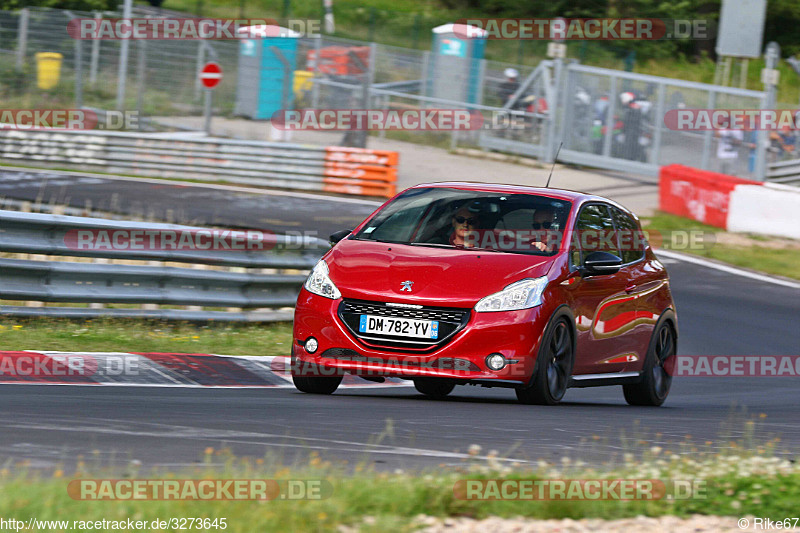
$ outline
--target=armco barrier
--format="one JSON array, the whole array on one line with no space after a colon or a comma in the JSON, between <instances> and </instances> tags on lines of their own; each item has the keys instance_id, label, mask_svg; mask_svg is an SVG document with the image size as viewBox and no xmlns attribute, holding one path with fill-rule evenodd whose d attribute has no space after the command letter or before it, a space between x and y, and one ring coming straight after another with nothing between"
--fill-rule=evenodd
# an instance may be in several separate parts
<instances>
[{"instance_id":1,"label":"armco barrier","mask_svg":"<svg viewBox=\"0 0 800 533\"><path fill-rule=\"evenodd\" d=\"M800 189L790 186L752 181L677 165L662 167L659 187L661 210L732 231L779 236L800 239Z\"/></svg>"},{"instance_id":2,"label":"armco barrier","mask_svg":"<svg viewBox=\"0 0 800 533\"><path fill-rule=\"evenodd\" d=\"M341 147L322 147L298 144L207 138L184 134L151 134L123 132L18 130L0 129L0 159L25 164L66 167L140 176L195 179L209 181L221 181L277 188L334 192L361 195L392 197L396 191L398 152Z\"/></svg>"},{"instance_id":3,"label":"armco barrier","mask_svg":"<svg viewBox=\"0 0 800 533\"><path fill-rule=\"evenodd\" d=\"M783 184L800 185L800 159L794 159L790 160L772 162L768 164L767 173L767 179L773 183Z\"/></svg>"},{"instance_id":4,"label":"armco barrier","mask_svg":"<svg viewBox=\"0 0 800 533\"><path fill-rule=\"evenodd\" d=\"M88 257L123 260L128 263L145 260L148 264L117 264L7 258L0 258L0 300L30 302L145 304L201 307L232 307L237 311L169 309L104 309L81 307L39 307L0 305L0 315L83 317L112 316L162 318L184 320L265 321L289 317L270 311L241 312L238 308L248 310L292 307L306 275L252 271L246 268L293 270L309 270L329 246L319 239L306 239L302 242L283 236L252 234L264 248L241 246L242 250L165 249L143 249L132 237L121 247L110 244L79 249L80 232L102 232L109 236L121 231L130 237L137 231L168 232L173 235L207 233L208 229L167 224L115 221L90 218L0 211L0 252L73 257ZM234 272L227 268L198 269L164 265L163 262L221 267L237 267Z\"/></svg>"},{"instance_id":5,"label":"armco barrier","mask_svg":"<svg viewBox=\"0 0 800 533\"><path fill-rule=\"evenodd\" d=\"M727 228L729 199L731 193L737 186L746 184L759 185L762 183L680 165L671 165L660 168L659 199L660 209L666 212L693 219L716 227Z\"/></svg>"}]
</instances>

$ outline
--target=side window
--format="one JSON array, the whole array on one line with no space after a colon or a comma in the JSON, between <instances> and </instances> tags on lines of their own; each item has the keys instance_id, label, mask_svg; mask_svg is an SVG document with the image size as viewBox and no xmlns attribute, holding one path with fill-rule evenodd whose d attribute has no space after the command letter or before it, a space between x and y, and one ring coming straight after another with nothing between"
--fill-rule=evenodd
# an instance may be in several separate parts
<instances>
[{"instance_id":1,"label":"side window","mask_svg":"<svg viewBox=\"0 0 800 533\"><path fill-rule=\"evenodd\" d=\"M621 250L623 263L628 263L637 261L644 256L645 248L645 240L637 222L631 217L622 211L614 207L611 207L612 212L618 232Z\"/></svg>"},{"instance_id":2,"label":"side window","mask_svg":"<svg viewBox=\"0 0 800 533\"><path fill-rule=\"evenodd\" d=\"M607 206L599 204L591 204L583 207L576 222L576 231L573 237L571 256L575 265L580 265L590 253L597 251L605 251L620 256L620 252L611 215Z\"/></svg>"}]
</instances>

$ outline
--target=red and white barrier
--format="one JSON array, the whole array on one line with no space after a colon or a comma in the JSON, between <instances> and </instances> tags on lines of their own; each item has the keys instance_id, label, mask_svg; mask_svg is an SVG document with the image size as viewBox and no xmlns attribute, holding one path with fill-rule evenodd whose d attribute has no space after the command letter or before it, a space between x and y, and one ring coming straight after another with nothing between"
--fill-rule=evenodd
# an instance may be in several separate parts
<instances>
[{"instance_id":1,"label":"red and white barrier","mask_svg":"<svg viewBox=\"0 0 800 533\"><path fill-rule=\"evenodd\" d=\"M800 189L786 185L772 184L763 185L746 185L736 187L730 197L728 221L728 231L743 232L772 235L800 239Z\"/></svg>"},{"instance_id":2,"label":"red and white barrier","mask_svg":"<svg viewBox=\"0 0 800 533\"><path fill-rule=\"evenodd\" d=\"M689 218L714 226L732 231L781 236L800 239L800 189L792 187L759 182L679 165L661 167L659 187L660 210Z\"/></svg>"}]
</instances>

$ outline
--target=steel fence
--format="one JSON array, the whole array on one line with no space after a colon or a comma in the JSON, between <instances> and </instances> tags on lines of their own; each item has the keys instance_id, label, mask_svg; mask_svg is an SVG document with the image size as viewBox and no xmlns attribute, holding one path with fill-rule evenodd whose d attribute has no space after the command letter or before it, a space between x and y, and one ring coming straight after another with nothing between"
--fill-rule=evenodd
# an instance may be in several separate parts
<instances>
[{"instance_id":1,"label":"steel fence","mask_svg":"<svg viewBox=\"0 0 800 533\"><path fill-rule=\"evenodd\" d=\"M661 166L676 163L692 167L764 180L765 132L759 132L757 136L748 134L734 158L720 160L717 149L720 140L712 131L700 132L671 130L666 126L664 118L667 112L676 109L763 109L767 104L767 93L605 69L574 64L565 66L563 101L558 108L561 113L556 141L565 143L559 159L572 163L656 175ZM627 94L633 99L627 103L622 96Z\"/></svg>"},{"instance_id":2,"label":"steel fence","mask_svg":"<svg viewBox=\"0 0 800 533\"><path fill-rule=\"evenodd\" d=\"M113 221L103 219L0 211L0 300L28 302L28 305L0 305L0 315L88 318L102 316L162 318L183 320L260 321L287 319L287 312L278 313L276 309L292 307L306 275L299 272L310 269L329 246L316 238L296 239L284 236L272 236L243 232L238 237L243 244L248 238L253 245L241 250L163 249L122 245L86 247L78 245L80 232L96 236L98 231L111 235L121 232L126 235L172 233L179 243L181 234L209 233L209 229L167 224ZM31 305L31 301L64 304L93 304L89 307ZM77 262L74 258L96 258L97 263ZM188 309L157 308L153 306L192 306ZM129 307L104 308L102 304L123 304ZM146 304L144 309L132 308L132 304ZM208 265L208 269L198 269L195 265ZM25 254L22 259L10 254ZM212 308L235 308L225 311ZM53 257L69 259L57 261Z\"/></svg>"},{"instance_id":3,"label":"steel fence","mask_svg":"<svg viewBox=\"0 0 800 533\"><path fill-rule=\"evenodd\" d=\"M777 161L769 163L767 177L771 182L780 183L791 185L800 185L800 159L793 159L789 160Z\"/></svg>"}]
</instances>

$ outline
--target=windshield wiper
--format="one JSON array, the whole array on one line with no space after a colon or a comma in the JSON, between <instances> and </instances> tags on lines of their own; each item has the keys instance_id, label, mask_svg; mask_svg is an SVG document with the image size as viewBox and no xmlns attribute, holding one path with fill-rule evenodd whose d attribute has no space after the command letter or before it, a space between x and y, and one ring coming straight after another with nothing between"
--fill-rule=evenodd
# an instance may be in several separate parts
<instances>
[{"instance_id":1,"label":"windshield wiper","mask_svg":"<svg viewBox=\"0 0 800 533\"><path fill-rule=\"evenodd\" d=\"M456 248L454 245L448 244L433 243L415 242L409 242L408 245L415 246L433 247L442 248Z\"/></svg>"},{"instance_id":2,"label":"windshield wiper","mask_svg":"<svg viewBox=\"0 0 800 533\"><path fill-rule=\"evenodd\" d=\"M407 243L400 241L396 241L380 239L363 238L355 237L354 240L362 241L367 242L372 242L388 244L407 244Z\"/></svg>"}]
</instances>

